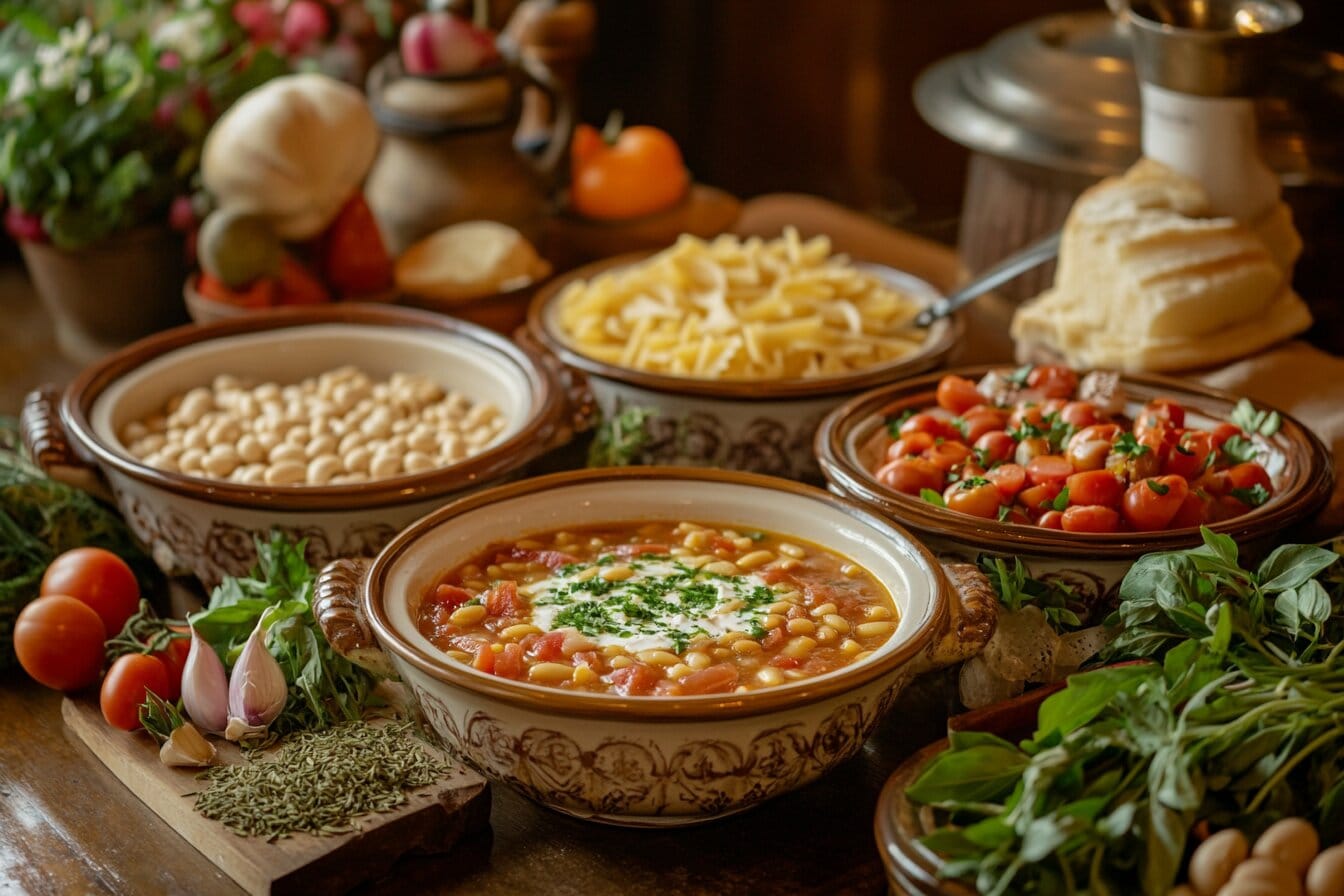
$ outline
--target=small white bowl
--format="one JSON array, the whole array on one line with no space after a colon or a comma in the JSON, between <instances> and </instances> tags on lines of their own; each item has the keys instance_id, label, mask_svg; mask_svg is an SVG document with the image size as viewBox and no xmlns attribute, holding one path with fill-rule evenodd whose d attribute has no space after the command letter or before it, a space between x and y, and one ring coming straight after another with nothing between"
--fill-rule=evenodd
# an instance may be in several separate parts
<instances>
[{"instance_id":1,"label":"small white bowl","mask_svg":"<svg viewBox=\"0 0 1344 896\"><path fill-rule=\"evenodd\" d=\"M253 540L278 530L293 538L307 538L309 560L319 564L337 556L372 555L405 524L459 493L515 478L534 458L568 440L586 412L581 396L567 397L557 374L548 365L496 334L470 324L431 313L389 307L345 304L266 312L211 324L177 328L140 341L84 370L60 397L51 389L32 393L25 404L22 426L27 449L50 474L112 496L136 535L152 548L155 559L167 572L192 572L209 588L226 575L245 575L256 559ZM330 486L249 485L156 470L132 456L116 435L126 424L157 412L169 397L206 384L223 372L287 384L350 363L381 379L395 372L427 373L444 386L496 405L508 421L505 430L482 452L451 466L359 484Z\"/></svg>"},{"instance_id":2,"label":"small white bowl","mask_svg":"<svg viewBox=\"0 0 1344 896\"><path fill-rule=\"evenodd\" d=\"M315 612L334 648L357 663L404 679L426 718L446 744L488 775L518 788L543 805L580 817L629 826L672 826L696 823L739 811L819 777L858 750L905 685L920 672L978 653L993 632L997 601L987 582L972 566L945 570L908 534L876 514L823 491L772 477L688 468L645 467L563 473L519 482L465 497L416 522L393 540L373 562L341 560L328 566L318 578ZM567 691L491 676L451 660L418 631L413 618L420 596L448 569L467 560L488 544L536 532L627 520L703 520L766 529L811 541L861 564L889 589L900 613L897 632L869 658L826 674L753 692L680 697L626 697L613 694Z\"/></svg>"}]
</instances>

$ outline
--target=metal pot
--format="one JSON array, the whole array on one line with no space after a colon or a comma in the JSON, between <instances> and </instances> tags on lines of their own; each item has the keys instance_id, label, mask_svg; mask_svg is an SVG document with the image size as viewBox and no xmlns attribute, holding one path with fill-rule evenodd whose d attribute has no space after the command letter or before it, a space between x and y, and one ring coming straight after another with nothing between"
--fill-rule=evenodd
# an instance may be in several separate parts
<instances>
[{"instance_id":1,"label":"metal pot","mask_svg":"<svg viewBox=\"0 0 1344 896\"><path fill-rule=\"evenodd\" d=\"M1100 178L1122 172L1141 155L1139 87L1127 28L1105 9L1047 16L1004 31L981 49L948 57L926 70L915 84L914 98L921 115L937 131L972 150L957 248L968 271L976 272L1061 226L1076 196ZM1312 307L1317 323L1311 338L1334 351L1344 352L1344 309L1325 285L1344 280L1344 104L1344 56L1291 47L1273 59L1256 107L1261 155L1279 177L1306 247L1295 271L1294 285ZM1034 296L1053 283L1052 264L1025 275L1000 292L1015 302Z\"/></svg>"}]
</instances>

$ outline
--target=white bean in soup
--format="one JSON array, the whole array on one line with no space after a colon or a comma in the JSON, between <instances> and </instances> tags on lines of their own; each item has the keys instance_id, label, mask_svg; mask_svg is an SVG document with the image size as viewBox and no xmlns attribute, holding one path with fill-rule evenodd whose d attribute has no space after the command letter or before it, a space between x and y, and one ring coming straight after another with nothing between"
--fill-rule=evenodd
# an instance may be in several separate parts
<instances>
[{"instance_id":1,"label":"white bean in soup","mask_svg":"<svg viewBox=\"0 0 1344 896\"><path fill-rule=\"evenodd\" d=\"M572 690L638 696L672 696L751 691L819 676L865 659L895 633L897 612L889 593L871 574L841 556L805 541L769 532L685 521L648 523L630 522L539 534L487 547L471 560L448 571L411 607L420 632L452 658L487 674Z\"/></svg>"}]
</instances>

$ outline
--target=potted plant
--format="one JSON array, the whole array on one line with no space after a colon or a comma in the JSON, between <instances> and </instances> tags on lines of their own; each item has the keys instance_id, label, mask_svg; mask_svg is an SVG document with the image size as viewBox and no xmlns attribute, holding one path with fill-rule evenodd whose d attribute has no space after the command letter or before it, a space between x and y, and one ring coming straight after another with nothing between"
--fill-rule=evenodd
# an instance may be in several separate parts
<instances>
[{"instance_id":1,"label":"potted plant","mask_svg":"<svg viewBox=\"0 0 1344 896\"><path fill-rule=\"evenodd\" d=\"M72 4L0 4L0 18L9 23L0 33L0 181L8 203L6 226L19 243L30 275L55 324L58 346L72 360L87 361L111 348L183 319L180 291L185 269L183 237L169 226L170 215L191 217L173 203L185 203L196 173L202 142L212 119L238 95L286 68L274 53L255 47L235 20L229 0L187 0L174 4L127 0L92 4L92 17L71 11Z\"/></svg>"}]
</instances>

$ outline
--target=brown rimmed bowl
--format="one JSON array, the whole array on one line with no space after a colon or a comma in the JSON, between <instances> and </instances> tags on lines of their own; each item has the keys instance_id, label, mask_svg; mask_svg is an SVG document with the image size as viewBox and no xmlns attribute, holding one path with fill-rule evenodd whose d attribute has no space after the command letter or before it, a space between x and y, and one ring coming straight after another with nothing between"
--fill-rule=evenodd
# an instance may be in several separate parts
<instances>
[{"instance_id":1,"label":"brown rimmed bowl","mask_svg":"<svg viewBox=\"0 0 1344 896\"><path fill-rule=\"evenodd\" d=\"M586 425L588 406L582 384L556 366L477 326L427 312L381 306L344 304L296 309L276 309L231 320L170 330L141 340L85 369L62 394L49 386L28 396L21 421L26 446L48 474L114 499L136 535L152 548L154 558L165 571L194 573L208 588L227 575L244 575L255 561L254 538L276 530L308 540L309 560L318 564L334 557L373 554L406 524L458 494L518 477L536 457L568 440L575 429ZM169 398L226 373L287 384L348 363L380 379L396 372L426 372L446 387L495 404L507 418L506 428L485 450L454 465L356 485L263 487L152 469L132 456L116 435L124 425L158 411Z\"/></svg>"},{"instance_id":2,"label":"brown rimmed bowl","mask_svg":"<svg viewBox=\"0 0 1344 896\"><path fill-rule=\"evenodd\" d=\"M693 468L650 467L569 472L531 479L465 497L413 523L372 561L340 560L326 567L318 579L315 610L329 641L343 655L384 675L396 674L408 685L427 721L449 747L496 780L512 785L540 803L568 814L610 823L642 827L687 825L730 814L801 786L857 752L901 690L920 672L959 661L979 651L993 633L997 601L983 576L968 566L943 567L907 533L880 516L822 490L771 477ZM752 692L680 697L633 697L566 690L499 678L450 659L419 632L414 622L420 599L445 571L471 558L487 545L536 533L633 519L677 521L687 519L767 529L812 541L863 566L888 588L900 612L897 632L869 658L826 674Z\"/></svg>"},{"instance_id":3,"label":"brown rimmed bowl","mask_svg":"<svg viewBox=\"0 0 1344 896\"><path fill-rule=\"evenodd\" d=\"M586 375L602 418L611 421L630 408L646 411L640 448L634 452L631 463L692 465L765 473L793 478L820 479L811 444L818 423L832 409L866 389L938 367L957 344L965 327L960 316L943 318L930 327L924 346L906 358L843 375L766 381L717 380L667 375L616 366L588 357L572 347L556 321L559 297L571 283L646 260L653 253L637 252L586 265L548 283L535 296L528 312L527 334L568 367ZM934 286L910 274L882 265L856 262L856 266L924 302L936 302L942 295Z\"/></svg>"},{"instance_id":4,"label":"brown rimmed bowl","mask_svg":"<svg viewBox=\"0 0 1344 896\"><path fill-rule=\"evenodd\" d=\"M1059 578L1071 584L1085 602L1111 598L1128 568L1144 553L1188 549L1203 543L1198 527L1139 533L1081 534L983 519L952 511L894 491L880 484L871 473L884 421L907 410L917 411L936 405L936 386L949 373L976 380L997 367L981 366L932 374L872 390L836 409L820 424L814 448L831 491L856 500L907 527L941 558L973 561L981 555L1016 556L1025 561L1037 578ZM1285 531L1310 520L1328 501L1334 478L1327 448L1299 421L1281 412L1282 428L1272 437L1253 436L1258 456L1275 484L1275 495L1262 506L1210 528L1233 537L1251 557L1283 541ZM1188 424L1206 429L1228 418L1239 400L1236 396L1188 382L1155 375L1124 374L1120 380L1129 398L1128 415L1133 417L1145 401L1158 397L1173 398L1186 408Z\"/></svg>"}]
</instances>

